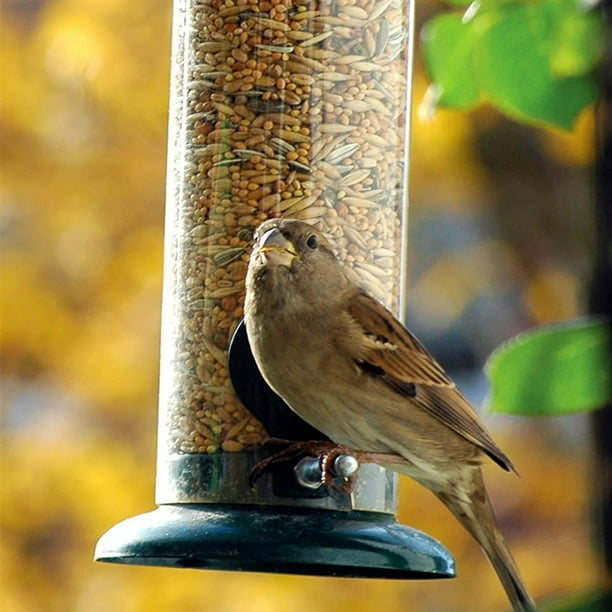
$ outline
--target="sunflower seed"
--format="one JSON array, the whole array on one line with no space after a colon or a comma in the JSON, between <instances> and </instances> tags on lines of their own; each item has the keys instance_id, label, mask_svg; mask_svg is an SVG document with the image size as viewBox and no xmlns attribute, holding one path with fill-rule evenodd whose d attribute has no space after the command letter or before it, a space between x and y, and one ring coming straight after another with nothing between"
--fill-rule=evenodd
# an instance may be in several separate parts
<instances>
[{"instance_id":1,"label":"sunflower seed","mask_svg":"<svg viewBox=\"0 0 612 612\"><path fill-rule=\"evenodd\" d=\"M214 255L213 259L215 263L218 267L223 267L234 261L238 259L245 253L246 249L243 247L236 247L232 248L229 248Z\"/></svg>"},{"instance_id":2,"label":"sunflower seed","mask_svg":"<svg viewBox=\"0 0 612 612\"><path fill-rule=\"evenodd\" d=\"M275 137L270 139L270 145L277 149L279 151L283 153L292 152L290 151L295 151L295 146L285 140Z\"/></svg>"},{"instance_id":3,"label":"sunflower seed","mask_svg":"<svg viewBox=\"0 0 612 612\"><path fill-rule=\"evenodd\" d=\"M305 48L309 46L314 45L327 39L333 34L333 30L328 30L312 37L307 39L300 43L300 47Z\"/></svg>"},{"instance_id":4,"label":"sunflower seed","mask_svg":"<svg viewBox=\"0 0 612 612\"><path fill-rule=\"evenodd\" d=\"M295 160L289 160L288 163L289 165L299 171L306 173L310 173L312 172L312 168Z\"/></svg>"},{"instance_id":5,"label":"sunflower seed","mask_svg":"<svg viewBox=\"0 0 612 612\"><path fill-rule=\"evenodd\" d=\"M331 164L337 163L348 157L360 148L360 145L357 143L352 143L340 147L334 150L324 157L325 161Z\"/></svg>"},{"instance_id":6,"label":"sunflower seed","mask_svg":"<svg viewBox=\"0 0 612 612\"><path fill-rule=\"evenodd\" d=\"M339 185L344 186L350 186L361 182L367 178L370 174L370 169L359 169L349 173L345 176L339 181Z\"/></svg>"},{"instance_id":7,"label":"sunflower seed","mask_svg":"<svg viewBox=\"0 0 612 612\"><path fill-rule=\"evenodd\" d=\"M234 149L233 152L237 155L241 157L251 158L252 157L257 156L261 156L261 152L256 150L246 149Z\"/></svg>"},{"instance_id":8,"label":"sunflower seed","mask_svg":"<svg viewBox=\"0 0 612 612\"><path fill-rule=\"evenodd\" d=\"M227 159L221 160L215 163L213 167L223 167L230 166L238 164L240 164L245 160L241 159L231 158L232 159Z\"/></svg>"}]
</instances>

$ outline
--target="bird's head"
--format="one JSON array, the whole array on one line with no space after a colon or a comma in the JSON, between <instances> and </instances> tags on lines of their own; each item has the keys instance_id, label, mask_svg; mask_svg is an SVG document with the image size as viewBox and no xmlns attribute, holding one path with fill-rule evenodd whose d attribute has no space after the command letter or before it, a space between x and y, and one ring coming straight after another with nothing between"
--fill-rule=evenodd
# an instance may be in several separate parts
<instances>
[{"instance_id":1,"label":"bird's head","mask_svg":"<svg viewBox=\"0 0 612 612\"><path fill-rule=\"evenodd\" d=\"M261 224L255 234L256 243L252 253L256 264L267 266L283 266L290 269L295 266L299 268L312 262L321 259L335 258L333 251L324 235L311 225L300 221L289 219L271 219Z\"/></svg>"},{"instance_id":2,"label":"bird's head","mask_svg":"<svg viewBox=\"0 0 612 612\"><path fill-rule=\"evenodd\" d=\"M261 224L255 234L255 243L250 259L247 280L247 293L266 293L266 299L274 298L286 303L288 299L295 302L304 299L314 303L323 295L330 291L337 291L343 288L347 282L346 270L337 259L328 241L322 232L308 223L290 219L270 219Z\"/></svg>"}]
</instances>

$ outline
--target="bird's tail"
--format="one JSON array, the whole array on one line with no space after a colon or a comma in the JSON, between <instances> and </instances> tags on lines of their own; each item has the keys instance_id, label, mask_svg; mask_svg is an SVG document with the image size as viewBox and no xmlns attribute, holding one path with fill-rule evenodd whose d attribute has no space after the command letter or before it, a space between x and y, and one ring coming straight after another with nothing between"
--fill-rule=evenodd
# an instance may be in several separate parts
<instances>
[{"instance_id":1,"label":"bird's tail","mask_svg":"<svg viewBox=\"0 0 612 612\"><path fill-rule=\"evenodd\" d=\"M534 612L536 608L534 601L529 594L512 555L497 524L489 498L486 492L480 470L474 470L473 476L471 500L464 500L456 496L434 491L436 494L468 531L479 543L489 559L503 586L515 612Z\"/></svg>"}]
</instances>

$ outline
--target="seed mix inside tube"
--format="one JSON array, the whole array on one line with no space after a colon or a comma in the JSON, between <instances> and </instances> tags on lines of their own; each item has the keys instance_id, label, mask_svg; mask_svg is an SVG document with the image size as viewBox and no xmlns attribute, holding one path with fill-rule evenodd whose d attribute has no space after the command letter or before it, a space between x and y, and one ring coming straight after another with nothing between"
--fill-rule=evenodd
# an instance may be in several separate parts
<instances>
[{"instance_id":1,"label":"seed mix inside tube","mask_svg":"<svg viewBox=\"0 0 612 612\"><path fill-rule=\"evenodd\" d=\"M335 243L340 258L357 272L365 288L392 309L397 309L402 215L406 199L405 134L408 57L408 2L399 0L183 0L185 25L173 70L170 162L174 179L169 180L169 206L173 207L174 232L166 244L175 257L169 270L175 282L164 307L172 312L171 331L162 351L162 403L166 412L165 441L168 453L206 453L241 450L261 442L267 435L259 422L238 402L228 377L227 352L230 337L242 317L246 269L254 230L266 218L281 216L317 222Z\"/></svg>"}]
</instances>

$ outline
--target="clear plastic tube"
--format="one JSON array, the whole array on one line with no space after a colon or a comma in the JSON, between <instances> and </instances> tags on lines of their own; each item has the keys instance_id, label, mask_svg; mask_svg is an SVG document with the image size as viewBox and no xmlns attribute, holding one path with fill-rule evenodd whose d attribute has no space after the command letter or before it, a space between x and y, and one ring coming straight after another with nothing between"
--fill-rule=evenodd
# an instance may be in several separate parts
<instances>
[{"instance_id":1,"label":"clear plastic tube","mask_svg":"<svg viewBox=\"0 0 612 612\"><path fill-rule=\"evenodd\" d=\"M175 0L170 120L167 214L161 369L159 458L161 465L175 455L242 451L263 441L267 432L236 398L228 375L227 356L228 342L242 316L245 276L253 232L260 222L275 215L317 222L333 241L339 257L356 271L366 288L391 308L398 311L406 226L409 76L411 69L411 1L398 0Z\"/></svg>"}]
</instances>

